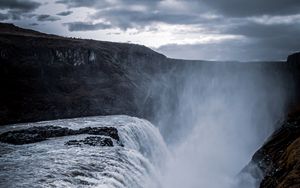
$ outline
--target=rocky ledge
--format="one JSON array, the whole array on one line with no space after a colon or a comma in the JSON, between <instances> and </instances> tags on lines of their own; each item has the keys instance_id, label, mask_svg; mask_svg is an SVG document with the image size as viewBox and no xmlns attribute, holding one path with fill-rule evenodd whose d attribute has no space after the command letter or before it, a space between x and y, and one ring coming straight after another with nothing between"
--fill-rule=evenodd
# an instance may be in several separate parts
<instances>
[{"instance_id":1,"label":"rocky ledge","mask_svg":"<svg viewBox=\"0 0 300 188\"><path fill-rule=\"evenodd\" d=\"M300 116L297 117L290 118L285 122L283 123L282 127L275 132L273 134L267 141L254 155L251 162L244 170L244 172L249 172L257 181L259 188L298 188L300 184Z\"/></svg>"},{"instance_id":2,"label":"rocky ledge","mask_svg":"<svg viewBox=\"0 0 300 188\"><path fill-rule=\"evenodd\" d=\"M64 144L67 145L72 145L79 146L83 145L98 146L104 146L113 147L114 145L113 146L113 142L110 138L104 137L96 137L92 136L94 137L87 137L83 140L70 140Z\"/></svg>"},{"instance_id":3,"label":"rocky ledge","mask_svg":"<svg viewBox=\"0 0 300 188\"><path fill-rule=\"evenodd\" d=\"M93 136L94 137L88 137L83 140L72 140L67 142L66 145L78 145L85 144L95 146L113 146L113 142L112 139L116 141L120 146L123 146L120 140L117 129L113 127L88 127L75 130L64 127L56 126L42 126L40 127L33 127L26 129L17 130L5 132L0 135L0 142L11 144L20 145L34 143L46 140L50 138L57 137L67 136L78 135L82 134L97 135L97 137Z\"/></svg>"}]
</instances>

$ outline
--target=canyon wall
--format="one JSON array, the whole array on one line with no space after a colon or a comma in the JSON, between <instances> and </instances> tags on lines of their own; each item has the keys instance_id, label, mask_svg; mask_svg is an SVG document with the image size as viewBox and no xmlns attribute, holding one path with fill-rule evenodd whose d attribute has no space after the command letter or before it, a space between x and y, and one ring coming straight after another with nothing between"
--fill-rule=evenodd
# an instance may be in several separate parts
<instances>
[{"instance_id":1,"label":"canyon wall","mask_svg":"<svg viewBox=\"0 0 300 188\"><path fill-rule=\"evenodd\" d=\"M177 60L168 58L144 46L132 44L106 42L68 38L40 33L35 31L19 28L11 24L1 23L0 28L0 82L1 86L0 99L0 124L4 124L75 117L99 115L126 114L145 118L151 120L155 120L158 112L162 107L169 110L172 117L172 110L176 109L176 103L177 91L181 89L184 82L184 77L191 71L201 70L203 66L215 66L233 69L237 71L262 70L268 72L276 72L290 80L299 80L299 67L297 63L291 62L240 63L228 62L221 63L213 62ZM296 85L290 84L291 93L293 100L297 98L294 92Z\"/></svg>"}]
</instances>

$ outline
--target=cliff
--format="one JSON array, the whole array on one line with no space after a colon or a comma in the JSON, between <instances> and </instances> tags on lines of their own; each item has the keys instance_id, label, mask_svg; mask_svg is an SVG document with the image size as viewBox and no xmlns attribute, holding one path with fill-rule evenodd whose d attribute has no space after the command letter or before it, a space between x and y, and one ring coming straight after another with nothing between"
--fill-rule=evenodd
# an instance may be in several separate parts
<instances>
[{"instance_id":1,"label":"cliff","mask_svg":"<svg viewBox=\"0 0 300 188\"><path fill-rule=\"evenodd\" d=\"M145 82L150 82L156 75L161 74L170 70L170 63L166 57L150 49L143 46L130 44L106 42L68 38L45 34L30 30L19 28L11 24L1 24L0 25L0 82L1 86L0 99L0 124L4 124L73 117L97 115L122 114L141 116L147 116L151 112L151 107L143 108L152 100L147 100L147 96L145 86Z\"/></svg>"},{"instance_id":2,"label":"cliff","mask_svg":"<svg viewBox=\"0 0 300 188\"><path fill-rule=\"evenodd\" d=\"M153 120L161 107L167 109L171 120L177 105L177 91L182 89L185 78L191 72L201 72L202 67L217 67L220 72L227 69L245 73L251 70L256 70L274 73L274 76L286 77L291 82L299 83L299 67L297 63L289 62L243 63L191 61L171 59L148 48L140 45L68 38L38 32L17 27L11 24L0 23L0 82L1 86L0 99L0 125L14 123L98 115L126 114ZM298 100L298 96L292 91L291 104ZM287 89L294 89L293 87L288 86Z\"/></svg>"},{"instance_id":3,"label":"cliff","mask_svg":"<svg viewBox=\"0 0 300 188\"><path fill-rule=\"evenodd\" d=\"M256 180L257 187L264 188L294 188L299 187L300 183L300 116L296 117L291 117L283 123L281 127L271 135L266 142L254 155L250 163L243 171L250 173Z\"/></svg>"},{"instance_id":4,"label":"cliff","mask_svg":"<svg viewBox=\"0 0 300 188\"><path fill-rule=\"evenodd\" d=\"M286 84L285 90L289 91L289 107L290 111L288 120L284 122L281 128L276 131L253 157L251 164L255 164L258 168L253 171L249 166L243 171L250 171L257 179L263 178L260 187L298 187L300 176L299 166L300 154L300 120L299 116L300 106L300 52L289 56L287 62L229 63L224 63L170 59L144 46L129 44L77 39L45 34L35 31L19 28L11 24L0 24L0 82L1 86L0 99L0 125L14 123L97 115L124 114L146 118L152 120L159 109L163 106L169 114L162 114L172 119L177 103L177 91L183 88L185 74L192 72L198 74L202 68L217 67L220 72L228 69L238 72L246 73L253 70L265 72L284 80Z\"/></svg>"},{"instance_id":5,"label":"cliff","mask_svg":"<svg viewBox=\"0 0 300 188\"><path fill-rule=\"evenodd\" d=\"M300 183L300 107L299 103L300 95L300 74L299 69L300 57L300 53L295 53L288 56L287 61L288 65L294 69L289 71L289 73L292 77L292 81L295 85L295 93L287 114L286 121L283 122L279 129L274 132L267 140L261 148L254 154L250 163L243 171L251 174L256 180L257 186L261 188L294 188L299 187Z\"/></svg>"}]
</instances>

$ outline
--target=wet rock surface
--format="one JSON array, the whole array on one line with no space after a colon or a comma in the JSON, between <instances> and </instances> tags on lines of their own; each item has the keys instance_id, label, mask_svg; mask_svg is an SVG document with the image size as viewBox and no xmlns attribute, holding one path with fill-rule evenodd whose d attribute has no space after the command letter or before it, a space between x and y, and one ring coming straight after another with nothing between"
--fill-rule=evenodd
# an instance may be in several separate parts
<instances>
[{"instance_id":1,"label":"wet rock surface","mask_svg":"<svg viewBox=\"0 0 300 188\"><path fill-rule=\"evenodd\" d=\"M82 128L78 130L78 134L84 134L99 135L108 136L118 141L119 141L119 139L118 130L116 128L110 127L96 127L90 128L92 127L85 127L87 128Z\"/></svg>"},{"instance_id":2,"label":"wet rock surface","mask_svg":"<svg viewBox=\"0 0 300 188\"><path fill-rule=\"evenodd\" d=\"M110 139L112 138L102 137L87 137L83 140L71 140L65 143L65 145L70 145L81 146L85 144L85 145L96 146L104 146L113 147L114 145L112 140Z\"/></svg>"},{"instance_id":3,"label":"wet rock surface","mask_svg":"<svg viewBox=\"0 0 300 188\"><path fill-rule=\"evenodd\" d=\"M88 127L75 130L63 127L55 126L43 126L39 127L33 127L26 129L17 130L5 132L0 135L0 142L1 142L18 145L33 143L34 143L46 140L49 138L75 135L84 134L97 135L106 136L111 138L119 142L120 142L119 138L118 131L116 128L112 127ZM90 141L95 141L95 143L102 143L110 145L108 140L103 138L103 142L101 141L102 137L92 137L91 136ZM89 140L89 138L86 142L87 144Z\"/></svg>"},{"instance_id":4,"label":"wet rock surface","mask_svg":"<svg viewBox=\"0 0 300 188\"><path fill-rule=\"evenodd\" d=\"M254 155L250 164L246 167L244 171L248 171L259 181L261 180L259 187L262 188L294 188L299 187L300 183L300 116L296 117L298 118L293 117L283 123L282 127L275 132L268 140ZM253 169L253 164L257 166Z\"/></svg>"}]
</instances>

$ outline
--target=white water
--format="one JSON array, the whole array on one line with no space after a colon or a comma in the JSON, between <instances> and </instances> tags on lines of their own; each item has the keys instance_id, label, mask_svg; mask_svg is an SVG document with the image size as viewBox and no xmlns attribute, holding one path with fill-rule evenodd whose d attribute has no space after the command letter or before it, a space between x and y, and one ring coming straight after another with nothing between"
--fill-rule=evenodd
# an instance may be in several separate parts
<instances>
[{"instance_id":1,"label":"white water","mask_svg":"<svg viewBox=\"0 0 300 188\"><path fill-rule=\"evenodd\" d=\"M38 126L53 125L78 129L84 127L99 127L103 126L116 127L119 132L120 139L125 146L103 147L84 146L82 147L63 145L66 141L74 139L82 139L88 135L67 136L65 137L53 138L42 142L31 144L16 146L0 143L0 180L1 178L0 187L100 187L111 188L128 187L132 188L147 187L151 188L160 186L159 178L161 165L168 154L168 150L157 128L147 121L141 119L125 116L109 116L105 117L96 117L61 120L34 123L12 126L12 125L1 128L1 132L14 129L21 129L32 126Z\"/></svg>"},{"instance_id":2,"label":"white water","mask_svg":"<svg viewBox=\"0 0 300 188\"><path fill-rule=\"evenodd\" d=\"M168 160L163 179L162 187L167 188L179 188L183 187L192 188L254 188L256 181L249 175L244 176L243 185L240 184L240 177L237 176L242 169L247 165L255 151L261 146L266 138L272 133L283 116L286 98L285 88L286 84L279 73L274 71L266 71L262 69L243 69L243 71L220 65L212 66L207 67L203 66L200 70L191 70L184 72L186 80L182 88L178 93L179 102L175 111L175 115L170 119L158 118L158 124L164 136L169 142L172 154L172 158ZM167 111L160 113L167 114Z\"/></svg>"}]
</instances>

